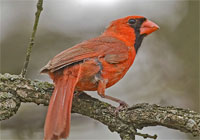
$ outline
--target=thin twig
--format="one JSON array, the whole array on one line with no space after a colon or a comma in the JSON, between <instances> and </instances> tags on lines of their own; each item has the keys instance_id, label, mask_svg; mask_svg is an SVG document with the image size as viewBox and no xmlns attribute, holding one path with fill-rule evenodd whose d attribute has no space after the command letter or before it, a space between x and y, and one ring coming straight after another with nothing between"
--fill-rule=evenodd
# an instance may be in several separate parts
<instances>
[{"instance_id":1,"label":"thin twig","mask_svg":"<svg viewBox=\"0 0 200 140\"><path fill-rule=\"evenodd\" d=\"M23 69L22 68L21 76L24 77L25 77L27 70L30 58L31 51L34 44L35 36L37 29L38 24L41 11L43 10L42 6L43 4L43 0L38 0L37 6L37 10L35 14L35 19L32 33L30 41L29 46L27 49L26 56Z\"/></svg>"}]
</instances>

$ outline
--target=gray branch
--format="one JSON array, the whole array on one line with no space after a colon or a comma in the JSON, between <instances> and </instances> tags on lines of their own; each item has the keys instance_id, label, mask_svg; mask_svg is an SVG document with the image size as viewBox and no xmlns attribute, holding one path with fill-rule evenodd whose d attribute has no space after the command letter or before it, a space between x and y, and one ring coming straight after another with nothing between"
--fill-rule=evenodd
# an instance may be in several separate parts
<instances>
[{"instance_id":1,"label":"gray branch","mask_svg":"<svg viewBox=\"0 0 200 140\"><path fill-rule=\"evenodd\" d=\"M172 106L163 107L158 105L153 104L153 105L145 103L133 105L132 107L122 110L117 113L115 112L116 108L109 104L101 101L97 99L93 98L85 93L82 94L74 96L73 103L72 112L84 115L94 119L108 126L108 127L112 132L114 131L118 132L123 140L130 139L135 139L135 135L139 135L144 137L155 138L157 136L151 136L147 134L141 134L137 132L137 129L141 129L148 126L158 126L156 125L164 126L170 128L179 130L186 133L190 133L194 136L200 136L200 113L195 112L188 109L177 108ZM15 114L20 106L21 102L32 102L38 104L48 105L51 94L53 90L53 85L46 82L34 81L23 78L17 75L4 74L0 74L0 120L8 119Z\"/></svg>"}]
</instances>

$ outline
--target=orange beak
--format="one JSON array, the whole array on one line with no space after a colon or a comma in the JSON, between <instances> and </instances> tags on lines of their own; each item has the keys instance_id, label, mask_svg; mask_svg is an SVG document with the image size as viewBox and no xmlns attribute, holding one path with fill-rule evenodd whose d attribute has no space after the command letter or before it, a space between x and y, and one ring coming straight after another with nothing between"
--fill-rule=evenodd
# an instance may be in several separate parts
<instances>
[{"instance_id":1,"label":"orange beak","mask_svg":"<svg viewBox=\"0 0 200 140\"><path fill-rule=\"evenodd\" d=\"M149 34L159 29L159 26L153 22L149 20L147 20L141 25L140 29L140 33L141 35L144 34L148 35Z\"/></svg>"}]
</instances>

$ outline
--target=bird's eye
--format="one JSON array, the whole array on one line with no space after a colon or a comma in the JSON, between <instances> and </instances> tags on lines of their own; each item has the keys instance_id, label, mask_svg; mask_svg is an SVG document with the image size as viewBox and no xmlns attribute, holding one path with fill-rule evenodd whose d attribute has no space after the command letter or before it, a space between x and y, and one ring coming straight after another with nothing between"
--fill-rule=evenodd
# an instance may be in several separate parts
<instances>
[{"instance_id":1,"label":"bird's eye","mask_svg":"<svg viewBox=\"0 0 200 140\"><path fill-rule=\"evenodd\" d=\"M132 25L136 23L136 20L134 19L130 19L129 18L128 23Z\"/></svg>"}]
</instances>

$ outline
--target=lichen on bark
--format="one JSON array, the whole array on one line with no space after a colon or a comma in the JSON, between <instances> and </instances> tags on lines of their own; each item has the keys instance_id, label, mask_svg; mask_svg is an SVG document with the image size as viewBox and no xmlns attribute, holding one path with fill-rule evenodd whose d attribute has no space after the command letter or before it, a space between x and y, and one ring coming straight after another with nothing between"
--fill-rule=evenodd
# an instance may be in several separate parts
<instances>
[{"instance_id":1,"label":"lichen on bark","mask_svg":"<svg viewBox=\"0 0 200 140\"><path fill-rule=\"evenodd\" d=\"M83 92L82 94L75 94L73 101L72 112L84 115L94 119L108 126L109 130L112 132L117 132L123 140L135 139L135 135L151 138L156 138L156 135L152 136L145 134L141 134L137 132L137 129L142 129L143 127L160 125L165 127L174 129L179 130L186 133L190 133L194 136L200 136L200 113L193 111L188 109L178 108L171 106L163 107L158 105L145 103L137 104L132 106L132 107L121 110L117 113L115 107L107 103L101 101L90 96ZM15 114L20 106L20 102L32 102L38 104L48 105L51 94L53 90L53 85L47 82L34 81L20 77L22 76L6 74L0 74L0 120L8 119Z\"/></svg>"}]
</instances>

